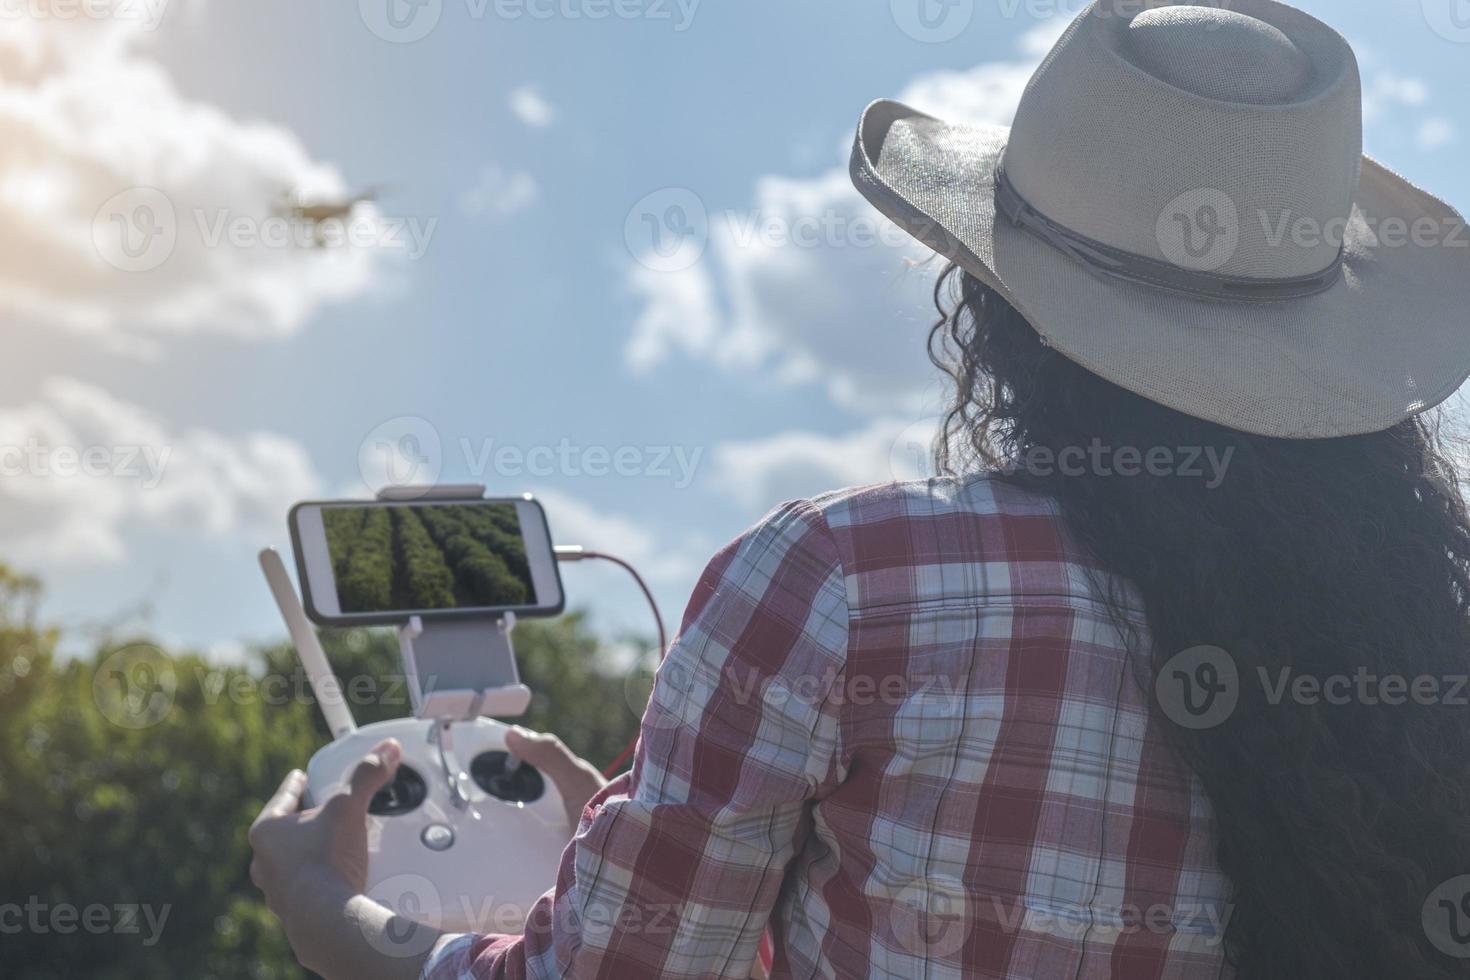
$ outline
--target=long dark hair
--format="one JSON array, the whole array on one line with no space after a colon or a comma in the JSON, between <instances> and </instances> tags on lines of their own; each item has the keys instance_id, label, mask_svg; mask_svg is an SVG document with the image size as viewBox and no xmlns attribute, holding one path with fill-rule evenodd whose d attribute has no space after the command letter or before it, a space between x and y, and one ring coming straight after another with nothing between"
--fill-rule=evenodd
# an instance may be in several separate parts
<instances>
[{"instance_id":1,"label":"long dark hair","mask_svg":"<svg viewBox=\"0 0 1470 980\"><path fill-rule=\"evenodd\" d=\"M934 294L942 317L930 337L930 354L957 388L936 448L940 470L959 474L980 465L1057 501L1070 534L1144 606L1149 636L1140 639L1115 588L1106 598L1147 679L1182 651L1207 645L1225 651L1239 675L1239 702L1221 723L1197 729L1171 721L1150 688L1156 719L1204 788L1218 821L1218 862L1234 888L1225 948L1243 980L1328 980L1465 977L1470 963L1443 953L1425 925L1436 888L1470 871L1470 711L1458 679L1470 672L1470 523L1441 432L1421 417L1376 434L1325 440L1287 440L1245 434L1171 410L1103 380L1054 351L996 291L951 266ZM1132 465L1136 475L1022 464L1097 444L1120 447L1210 450L1228 465L1221 480ZM1348 697L1313 697L1310 687L1267 696L1280 677L1354 678ZM1442 911L1454 917L1470 909L1456 893Z\"/></svg>"}]
</instances>

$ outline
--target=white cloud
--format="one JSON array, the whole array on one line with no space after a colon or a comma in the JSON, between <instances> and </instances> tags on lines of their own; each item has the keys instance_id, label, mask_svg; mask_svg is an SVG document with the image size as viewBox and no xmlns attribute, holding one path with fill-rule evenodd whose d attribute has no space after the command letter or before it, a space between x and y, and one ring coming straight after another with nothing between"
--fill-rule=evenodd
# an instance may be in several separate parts
<instances>
[{"instance_id":1,"label":"white cloud","mask_svg":"<svg viewBox=\"0 0 1470 980\"><path fill-rule=\"evenodd\" d=\"M1422 79L1400 75L1392 70L1380 69L1370 74L1363 82L1363 111L1365 122L1375 122L1386 114L1402 108L1424 106L1429 100L1429 89Z\"/></svg>"},{"instance_id":2,"label":"white cloud","mask_svg":"<svg viewBox=\"0 0 1470 980\"><path fill-rule=\"evenodd\" d=\"M486 215L505 217L524 210L534 205L539 198L540 191L538 183L531 174L524 172L509 172L493 164L482 169L475 186L461 195L461 208L465 213L473 216Z\"/></svg>"},{"instance_id":3,"label":"white cloud","mask_svg":"<svg viewBox=\"0 0 1470 980\"><path fill-rule=\"evenodd\" d=\"M1363 95L1365 143L1369 152L1379 156L1400 157L1406 149L1424 152L1434 151L1454 141L1456 132L1450 120L1434 112L1432 91L1423 79L1400 74L1392 69L1374 67L1365 72ZM1376 59L1370 53L1367 64L1376 66Z\"/></svg>"},{"instance_id":4,"label":"white cloud","mask_svg":"<svg viewBox=\"0 0 1470 980\"><path fill-rule=\"evenodd\" d=\"M723 329L722 319L718 310L712 278L703 262L663 273L640 263L629 271L629 284L632 290L646 298L646 303L635 324L634 333L626 349L626 360L635 370L646 370L664 361L676 348L684 353L697 356L708 355L714 350Z\"/></svg>"},{"instance_id":5,"label":"white cloud","mask_svg":"<svg viewBox=\"0 0 1470 980\"><path fill-rule=\"evenodd\" d=\"M762 178L754 208L711 215L709 248L698 265L669 272L637 264L628 273L628 285L645 303L624 353L630 367L647 371L677 352L735 371L760 371L786 384L822 384L835 401L868 414L909 407L931 374L923 350L931 272L913 269L904 262L924 255L859 196L843 171L834 170L810 181Z\"/></svg>"},{"instance_id":6,"label":"white cloud","mask_svg":"<svg viewBox=\"0 0 1470 980\"><path fill-rule=\"evenodd\" d=\"M29 404L0 409L0 536L7 558L28 565L95 565L120 561L128 555L124 532L145 528L218 536L275 527L291 504L319 492L321 484L303 448L288 438L263 431L233 437L203 429L176 429L146 410L81 381L57 376L44 382L38 397Z\"/></svg>"},{"instance_id":7,"label":"white cloud","mask_svg":"<svg viewBox=\"0 0 1470 980\"><path fill-rule=\"evenodd\" d=\"M1436 149L1454 142L1457 137L1457 130L1451 121L1442 117L1434 117L1424 121L1419 127L1416 136L1417 145L1422 149L1427 151Z\"/></svg>"},{"instance_id":8,"label":"white cloud","mask_svg":"<svg viewBox=\"0 0 1470 980\"><path fill-rule=\"evenodd\" d=\"M1019 50L1024 54L1039 60L1043 58L1051 51L1074 20L1079 8L1069 13L1064 13L1050 18L1023 34L1018 45Z\"/></svg>"},{"instance_id":9,"label":"white cloud","mask_svg":"<svg viewBox=\"0 0 1470 980\"><path fill-rule=\"evenodd\" d=\"M630 562L647 578L667 581L691 579L702 566L699 560L709 557L670 544L651 531L648 522L598 508L573 495L558 490L540 489L534 495L545 506L557 545L577 545L611 554Z\"/></svg>"},{"instance_id":10,"label":"white cloud","mask_svg":"<svg viewBox=\"0 0 1470 980\"><path fill-rule=\"evenodd\" d=\"M932 399L937 379L923 346L933 315L932 284L940 265L874 209L853 188L844 164L812 179L761 178L750 209L708 214L708 245L699 264L669 272L657 263L636 263L628 272L628 286L645 304L625 349L625 359L633 370L651 370L678 354L732 371L761 372L788 384L820 384L836 404L872 417L919 411ZM1021 40L1022 60L984 64L967 72L944 71L921 76L899 95L901 101L948 120L1008 125L1032 72L1065 24L1048 22L1027 33Z\"/></svg>"},{"instance_id":11,"label":"white cloud","mask_svg":"<svg viewBox=\"0 0 1470 980\"><path fill-rule=\"evenodd\" d=\"M382 278L378 261L393 250L387 247L312 248L268 239L284 222L276 213L288 191L311 201L342 198L348 190L337 168L315 161L294 134L278 126L237 121L213 106L188 100L143 48L151 34L129 19L8 19L0 36L0 272L0 309L91 334L116 345L149 345L162 336L206 332L251 336L286 334L298 328L322 305L360 295ZM353 234L380 241L381 221L370 204L354 215Z\"/></svg>"},{"instance_id":12,"label":"white cloud","mask_svg":"<svg viewBox=\"0 0 1470 980\"><path fill-rule=\"evenodd\" d=\"M769 508L778 501L810 497L835 488L924 478L932 474L931 447L939 425L934 417L913 422L890 418L876 420L859 429L838 435L793 431L751 441L726 443L715 448L712 455L715 468L712 482L739 504L753 510Z\"/></svg>"},{"instance_id":13,"label":"white cloud","mask_svg":"<svg viewBox=\"0 0 1470 980\"><path fill-rule=\"evenodd\" d=\"M908 85L898 100L927 113L951 122L997 125L1010 125L1026 85L1040 61L1034 61L991 63L981 65L967 71L941 71L918 77Z\"/></svg>"},{"instance_id":14,"label":"white cloud","mask_svg":"<svg viewBox=\"0 0 1470 980\"><path fill-rule=\"evenodd\" d=\"M557 120L557 110L532 86L522 86L515 89L509 94L508 103L514 115L523 123L534 128L547 128Z\"/></svg>"},{"instance_id":15,"label":"white cloud","mask_svg":"<svg viewBox=\"0 0 1470 980\"><path fill-rule=\"evenodd\" d=\"M1423 78L1402 73L1384 59L1373 44L1353 43L1362 74L1365 139L1369 152L1383 157L1401 153L1406 146L1425 152L1436 150L1454 141L1456 137L1455 127L1448 119L1434 112L1435 93Z\"/></svg>"}]
</instances>

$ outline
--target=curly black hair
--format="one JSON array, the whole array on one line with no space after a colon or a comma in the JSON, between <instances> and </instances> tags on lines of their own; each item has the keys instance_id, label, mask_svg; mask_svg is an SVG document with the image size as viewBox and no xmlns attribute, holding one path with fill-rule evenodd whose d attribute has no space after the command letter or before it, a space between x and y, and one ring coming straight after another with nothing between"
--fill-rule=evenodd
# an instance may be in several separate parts
<instances>
[{"instance_id":1,"label":"curly black hair","mask_svg":"<svg viewBox=\"0 0 1470 980\"><path fill-rule=\"evenodd\" d=\"M1375 434L1323 440L1288 440L1247 434L1171 410L1105 381L1053 350L999 293L952 265L935 286L940 318L929 338L930 355L956 388L935 449L940 472L960 474L982 467L1056 501L1070 534L1145 607L1148 636L1131 629L1120 587L1109 586L1107 599L1146 685L1179 652L1206 645L1226 651L1239 673L1239 701L1224 723L1196 730L1173 723L1151 692L1156 722L1199 779L1218 822L1218 863L1234 889L1225 949L1243 980L1422 980L1470 976L1470 959L1455 958L1427 929L1436 888L1470 871L1470 715L1462 680L1470 670L1470 525L1441 422L1415 418ZM1229 461L1221 481L1193 478L1176 473L1041 469L1025 461L1099 443L1114 447L1196 447ZM1416 693L1404 698L1396 680L1334 698L1282 695L1278 677L1404 679Z\"/></svg>"}]
</instances>

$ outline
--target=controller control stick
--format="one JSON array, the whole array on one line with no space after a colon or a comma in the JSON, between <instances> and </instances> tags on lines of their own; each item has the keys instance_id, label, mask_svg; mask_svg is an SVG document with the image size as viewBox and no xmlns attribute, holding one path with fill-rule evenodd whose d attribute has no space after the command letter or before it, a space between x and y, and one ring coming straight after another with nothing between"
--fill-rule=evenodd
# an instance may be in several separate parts
<instances>
[{"instance_id":1,"label":"controller control stick","mask_svg":"<svg viewBox=\"0 0 1470 980\"><path fill-rule=\"evenodd\" d=\"M471 778L480 789L488 795L505 802L523 804L534 803L545 794L545 782L540 772L528 763L521 762L513 763L510 755L501 751L479 753L472 761L470 769Z\"/></svg>"},{"instance_id":2,"label":"controller control stick","mask_svg":"<svg viewBox=\"0 0 1470 980\"><path fill-rule=\"evenodd\" d=\"M376 793L369 804L368 813L375 816L401 816L412 812L424 803L428 795L428 787L422 776L411 766L400 764L391 783Z\"/></svg>"}]
</instances>

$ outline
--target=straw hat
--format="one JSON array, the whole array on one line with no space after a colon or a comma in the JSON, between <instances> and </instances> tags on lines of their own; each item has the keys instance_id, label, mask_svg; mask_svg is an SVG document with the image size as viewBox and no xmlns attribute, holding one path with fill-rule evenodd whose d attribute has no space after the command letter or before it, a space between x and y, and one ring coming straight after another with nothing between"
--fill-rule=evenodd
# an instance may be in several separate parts
<instances>
[{"instance_id":1,"label":"straw hat","mask_svg":"<svg viewBox=\"0 0 1470 980\"><path fill-rule=\"evenodd\" d=\"M871 104L859 122L851 172L858 189L887 217L1003 294L1053 348L1099 375L1175 410L1252 433L1289 438L1324 438L1383 430L1443 402L1470 373L1470 234L1457 211L1362 154L1361 82L1354 53L1339 33L1301 11L1272 0L1227 0L1230 9L1177 3L1101 0L1076 18L1030 80L1011 128L948 123L889 100Z\"/></svg>"}]
</instances>

